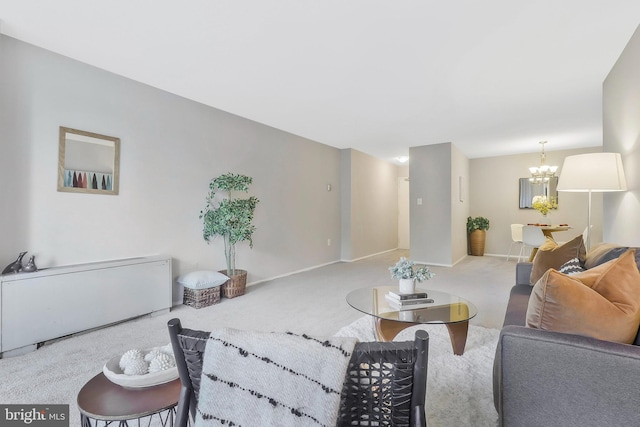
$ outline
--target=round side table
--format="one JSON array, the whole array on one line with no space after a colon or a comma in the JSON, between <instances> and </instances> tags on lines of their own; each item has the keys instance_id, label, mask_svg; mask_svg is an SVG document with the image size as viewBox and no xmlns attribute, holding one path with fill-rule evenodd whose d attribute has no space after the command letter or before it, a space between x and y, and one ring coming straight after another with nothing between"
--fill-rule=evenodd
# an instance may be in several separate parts
<instances>
[{"instance_id":1,"label":"round side table","mask_svg":"<svg viewBox=\"0 0 640 427\"><path fill-rule=\"evenodd\" d=\"M104 374L100 373L87 382L78 393L77 402L80 411L82 427L96 427L101 425L106 426L117 420L119 426L128 426L128 420L136 421L133 425L139 425L140 418L157 416L162 426L173 426L176 408L179 398L181 384L179 378L163 384L142 388L127 388L117 385L106 378Z\"/></svg>"}]
</instances>

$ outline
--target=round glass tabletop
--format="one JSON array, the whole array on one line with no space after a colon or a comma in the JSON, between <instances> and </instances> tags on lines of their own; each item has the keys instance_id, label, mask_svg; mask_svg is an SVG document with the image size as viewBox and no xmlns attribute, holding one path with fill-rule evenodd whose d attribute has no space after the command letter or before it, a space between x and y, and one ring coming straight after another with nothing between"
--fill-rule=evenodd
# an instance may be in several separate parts
<instances>
[{"instance_id":1,"label":"round glass tabletop","mask_svg":"<svg viewBox=\"0 0 640 427\"><path fill-rule=\"evenodd\" d=\"M370 288L363 288L352 291L346 297L347 303L354 309L381 319L415 323L441 323L448 324L467 321L477 315L477 308L470 302L460 297L439 291L416 288L416 292L426 292L429 299L434 301L414 306L410 305L400 306L390 301L387 296L389 292L398 290L397 286L379 286Z\"/></svg>"}]
</instances>

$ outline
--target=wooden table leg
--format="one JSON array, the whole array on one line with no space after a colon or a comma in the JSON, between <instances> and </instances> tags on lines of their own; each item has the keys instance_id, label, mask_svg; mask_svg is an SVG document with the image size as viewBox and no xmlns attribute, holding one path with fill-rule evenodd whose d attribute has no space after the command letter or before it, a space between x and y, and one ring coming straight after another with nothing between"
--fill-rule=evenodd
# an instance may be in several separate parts
<instances>
[{"instance_id":1,"label":"wooden table leg","mask_svg":"<svg viewBox=\"0 0 640 427\"><path fill-rule=\"evenodd\" d=\"M394 321L378 318L376 318L376 334L379 341L384 342L390 342L396 337L399 332L411 326L420 325L420 323L415 323ZM449 333L454 355L462 355L465 349L468 331L468 321L461 322L446 324Z\"/></svg>"},{"instance_id":2,"label":"wooden table leg","mask_svg":"<svg viewBox=\"0 0 640 427\"><path fill-rule=\"evenodd\" d=\"M419 325L419 323L402 322L398 321L392 321L380 318L375 318L376 322L376 333L378 341L385 342L390 342L396 337L398 333L407 328L415 325Z\"/></svg>"},{"instance_id":3,"label":"wooden table leg","mask_svg":"<svg viewBox=\"0 0 640 427\"><path fill-rule=\"evenodd\" d=\"M468 321L464 321L462 322L452 323L446 324L448 329L452 345L454 355L462 355L465 349L468 331Z\"/></svg>"}]
</instances>

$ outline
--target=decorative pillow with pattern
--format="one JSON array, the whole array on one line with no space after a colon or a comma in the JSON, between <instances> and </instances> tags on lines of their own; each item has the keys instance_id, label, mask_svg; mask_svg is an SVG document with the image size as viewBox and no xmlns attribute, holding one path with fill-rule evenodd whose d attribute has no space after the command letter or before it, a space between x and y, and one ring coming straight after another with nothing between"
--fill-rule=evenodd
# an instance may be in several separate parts
<instances>
[{"instance_id":1,"label":"decorative pillow with pattern","mask_svg":"<svg viewBox=\"0 0 640 427\"><path fill-rule=\"evenodd\" d=\"M585 271L585 269L578 258L573 258L562 265L558 271L564 274L571 275Z\"/></svg>"}]
</instances>

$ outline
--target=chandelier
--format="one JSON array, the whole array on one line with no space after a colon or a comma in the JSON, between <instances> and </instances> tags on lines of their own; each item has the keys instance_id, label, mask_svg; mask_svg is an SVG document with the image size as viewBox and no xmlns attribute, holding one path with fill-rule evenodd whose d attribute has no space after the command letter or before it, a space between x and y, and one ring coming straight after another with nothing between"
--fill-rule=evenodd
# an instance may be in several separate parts
<instances>
[{"instance_id":1,"label":"chandelier","mask_svg":"<svg viewBox=\"0 0 640 427\"><path fill-rule=\"evenodd\" d=\"M539 144L541 144L542 149L540 166L534 166L529 168L531 175L529 179L530 182L536 184L543 183L547 183L551 178L556 176L557 166L550 166L546 164L546 157L544 149L544 145L548 142L546 141L540 141Z\"/></svg>"}]
</instances>

